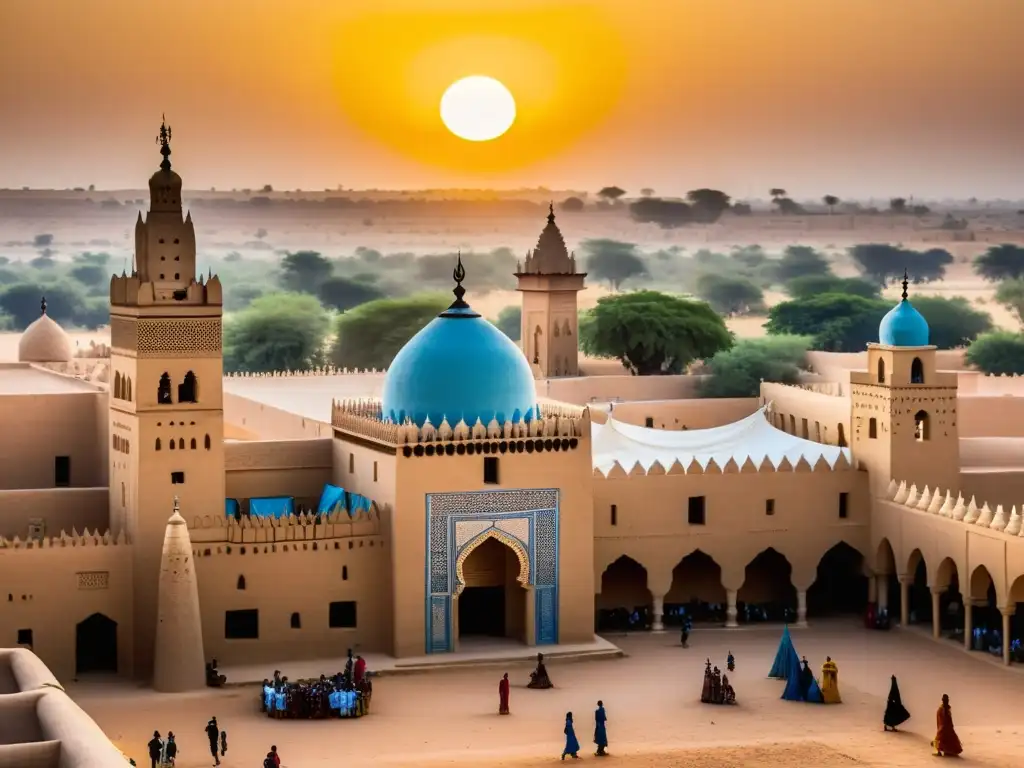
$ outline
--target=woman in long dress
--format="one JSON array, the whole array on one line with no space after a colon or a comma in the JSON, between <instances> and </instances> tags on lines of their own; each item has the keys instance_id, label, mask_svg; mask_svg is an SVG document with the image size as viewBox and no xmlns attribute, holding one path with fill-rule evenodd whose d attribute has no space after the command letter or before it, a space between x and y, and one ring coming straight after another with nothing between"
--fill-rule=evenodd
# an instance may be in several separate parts
<instances>
[{"instance_id":1,"label":"woman in long dress","mask_svg":"<svg viewBox=\"0 0 1024 768\"><path fill-rule=\"evenodd\" d=\"M578 759L578 753L580 749L579 743L574 731L572 712L567 712L566 717L564 730L565 738L565 746L561 758L563 761L567 755L574 759Z\"/></svg>"},{"instance_id":2,"label":"woman in long dress","mask_svg":"<svg viewBox=\"0 0 1024 768\"><path fill-rule=\"evenodd\" d=\"M937 711L937 733L932 745L938 756L952 757L960 755L963 751L961 743L954 729L948 694L943 694L941 704Z\"/></svg>"},{"instance_id":3,"label":"woman in long dress","mask_svg":"<svg viewBox=\"0 0 1024 768\"><path fill-rule=\"evenodd\" d=\"M829 704L834 704L841 703L841 698L838 686L838 665L828 656L822 668L822 681L821 690L824 703Z\"/></svg>"},{"instance_id":4,"label":"woman in long dress","mask_svg":"<svg viewBox=\"0 0 1024 768\"><path fill-rule=\"evenodd\" d=\"M595 731L594 742L597 747L596 756L607 756L606 749L608 745L607 731L606 726L607 718L605 710L603 706L603 701L599 700L597 709L595 712Z\"/></svg>"},{"instance_id":5,"label":"woman in long dress","mask_svg":"<svg viewBox=\"0 0 1024 768\"><path fill-rule=\"evenodd\" d=\"M510 681L506 672L499 684L499 715L508 715L510 712L509 708L510 686Z\"/></svg>"},{"instance_id":6,"label":"woman in long dress","mask_svg":"<svg viewBox=\"0 0 1024 768\"><path fill-rule=\"evenodd\" d=\"M896 731L898 726L907 721L911 716L908 710L903 706L896 676L892 674L890 691L888 696L886 709L883 718L884 729L887 731Z\"/></svg>"}]
</instances>

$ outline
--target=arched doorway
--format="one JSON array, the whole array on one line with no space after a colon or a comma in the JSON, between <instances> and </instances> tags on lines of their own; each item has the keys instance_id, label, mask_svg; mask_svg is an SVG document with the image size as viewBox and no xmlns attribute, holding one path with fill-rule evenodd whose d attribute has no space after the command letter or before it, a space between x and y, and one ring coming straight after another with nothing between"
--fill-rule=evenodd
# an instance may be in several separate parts
<instances>
[{"instance_id":1,"label":"arched doorway","mask_svg":"<svg viewBox=\"0 0 1024 768\"><path fill-rule=\"evenodd\" d=\"M671 587L664 599L664 623L668 626L680 626L683 614L688 614L693 621L704 621L725 622L726 592L721 580L721 568L713 558L700 550L696 550L682 559L673 570Z\"/></svg>"},{"instance_id":2,"label":"arched doorway","mask_svg":"<svg viewBox=\"0 0 1024 768\"><path fill-rule=\"evenodd\" d=\"M907 573L912 575L912 581L908 590L908 623L924 623L931 624L932 618L932 607L927 575L927 566L920 551L916 549L911 553L908 563Z\"/></svg>"},{"instance_id":3,"label":"arched doorway","mask_svg":"<svg viewBox=\"0 0 1024 768\"><path fill-rule=\"evenodd\" d=\"M770 621L793 621L796 617L797 598L796 590L791 581L792 568L786 557L771 547L759 553L746 567L744 582L737 595L738 620L747 622Z\"/></svg>"},{"instance_id":4,"label":"arched doorway","mask_svg":"<svg viewBox=\"0 0 1024 768\"><path fill-rule=\"evenodd\" d=\"M1010 622L1011 636L1011 661L1018 663L1024 662L1024 575L1019 575L1011 586L1008 601L1011 606L1016 606L1016 610Z\"/></svg>"},{"instance_id":5,"label":"arched doorway","mask_svg":"<svg viewBox=\"0 0 1024 768\"><path fill-rule=\"evenodd\" d=\"M997 607L997 597L994 582L987 568L983 565L979 565L972 572L969 583L969 594L973 604L972 613L973 634L971 647L974 650L991 652L995 655L1002 655L1002 616Z\"/></svg>"},{"instance_id":6,"label":"arched doorway","mask_svg":"<svg viewBox=\"0 0 1024 768\"><path fill-rule=\"evenodd\" d=\"M647 586L647 572L645 568L630 557L623 555L606 568L601 578L601 591L597 599L597 631L624 631L632 629L644 629L649 625L652 596Z\"/></svg>"},{"instance_id":7,"label":"arched doorway","mask_svg":"<svg viewBox=\"0 0 1024 768\"><path fill-rule=\"evenodd\" d=\"M935 582L937 586L946 588L940 593L939 606L939 615L940 633L952 639L962 642L965 617L957 567L954 561L947 557L941 561L936 571Z\"/></svg>"},{"instance_id":8,"label":"arched doorway","mask_svg":"<svg viewBox=\"0 0 1024 768\"><path fill-rule=\"evenodd\" d=\"M101 613L95 613L76 625L76 676L92 673L118 673L117 654L117 623Z\"/></svg>"},{"instance_id":9,"label":"arched doorway","mask_svg":"<svg viewBox=\"0 0 1024 768\"><path fill-rule=\"evenodd\" d=\"M881 579L878 585L878 603L879 615L883 610L890 621L893 616L898 618L901 614L901 594L894 552L888 540L884 538L880 541L876 554L875 563L875 570Z\"/></svg>"},{"instance_id":10,"label":"arched doorway","mask_svg":"<svg viewBox=\"0 0 1024 768\"><path fill-rule=\"evenodd\" d=\"M459 567L459 580L464 586L458 596L458 628L460 640L473 637L510 638L526 641L526 591L519 581L523 567L519 554L504 542L493 536L489 536L471 550Z\"/></svg>"},{"instance_id":11,"label":"arched doorway","mask_svg":"<svg viewBox=\"0 0 1024 768\"><path fill-rule=\"evenodd\" d=\"M827 551L822 557L819 562L815 581L808 590L807 599L808 615L823 615L840 613L863 615L867 605L868 588L867 579L863 572L863 556L856 550L845 542L839 542Z\"/></svg>"}]
</instances>

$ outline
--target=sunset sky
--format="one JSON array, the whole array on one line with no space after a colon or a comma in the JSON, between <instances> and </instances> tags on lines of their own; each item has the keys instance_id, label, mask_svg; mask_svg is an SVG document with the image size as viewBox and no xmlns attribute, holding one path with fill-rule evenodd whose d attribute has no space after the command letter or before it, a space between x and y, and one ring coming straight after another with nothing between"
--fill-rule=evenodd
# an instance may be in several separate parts
<instances>
[{"instance_id":1,"label":"sunset sky","mask_svg":"<svg viewBox=\"0 0 1024 768\"><path fill-rule=\"evenodd\" d=\"M702 185L724 189L737 197L766 197L769 187L782 187L798 198L822 196L1024 197L1024 0L163 0L0 0L0 186L139 188L160 160L153 142L163 111L175 131L173 160L189 188L285 188L562 187L593 190L609 184L673 195ZM503 80L517 99L519 118L511 130L495 142L475 144L452 137L439 122L438 101L450 82L477 73Z\"/></svg>"}]
</instances>

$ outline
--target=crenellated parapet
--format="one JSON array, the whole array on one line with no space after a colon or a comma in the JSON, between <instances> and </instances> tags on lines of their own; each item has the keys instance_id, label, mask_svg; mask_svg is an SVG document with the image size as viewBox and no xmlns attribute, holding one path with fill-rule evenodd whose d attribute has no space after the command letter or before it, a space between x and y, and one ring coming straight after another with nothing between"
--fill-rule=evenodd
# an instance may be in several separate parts
<instances>
[{"instance_id":1,"label":"crenellated parapet","mask_svg":"<svg viewBox=\"0 0 1024 768\"><path fill-rule=\"evenodd\" d=\"M1024 521L1015 504L1008 515L1002 505L997 505L994 512L986 501L979 507L973 495L968 502L959 492L955 497L951 492L925 487L920 490L913 483L908 487L906 483L891 480L885 495L885 499L911 509L945 518L960 524L980 527L1012 537L1024 538Z\"/></svg>"},{"instance_id":2,"label":"crenellated parapet","mask_svg":"<svg viewBox=\"0 0 1024 768\"><path fill-rule=\"evenodd\" d=\"M219 515L195 517L188 525L190 538L195 548L202 544L225 544L307 542L379 536L381 532L381 513L389 511L386 506L383 510L374 501L369 510L358 510L352 513L342 510L325 515L305 513L277 518L243 516L241 520Z\"/></svg>"},{"instance_id":3,"label":"crenellated parapet","mask_svg":"<svg viewBox=\"0 0 1024 768\"><path fill-rule=\"evenodd\" d=\"M421 427L409 420L399 425L384 419L380 401L373 399L354 400L332 401L332 426L336 429L392 445L407 447L402 451L408 456L426 454L425 446L430 446L430 456L439 451L454 453L474 452L467 446L458 451L456 443L491 443L495 441L532 441L531 453L541 442L541 450L549 447L554 450L574 449L589 428L589 410L575 406L547 404L539 405L539 415L530 421L506 422L499 424L495 418L485 425L479 418L471 425L460 419L453 425L444 417L439 425L432 424L428 418ZM451 445L451 450L446 446L435 446L439 443Z\"/></svg>"},{"instance_id":4,"label":"crenellated parapet","mask_svg":"<svg viewBox=\"0 0 1024 768\"><path fill-rule=\"evenodd\" d=\"M157 283L145 280L135 271L130 276L124 272L120 275L112 275L110 282L110 302L112 306L149 306L167 302L167 297L162 295L162 290ZM201 274L198 279L192 278L188 283L185 289L176 291L173 298L176 305L219 306L223 304L223 291L218 275L211 275L205 277Z\"/></svg>"},{"instance_id":5,"label":"crenellated parapet","mask_svg":"<svg viewBox=\"0 0 1024 768\"><path fill-rule=\"evenodd\" d=\"M800 390L814 393L831 397L844 397L841 385L836 382L823 381L821 382L808 382L792 384L777 382L764 382L762 385L762 392L763 396L768 397L764 393L766 389L769 391L773 388Z\"/></svg>"},{"instance_id":6,"label":"crenellated parapet","mask_svg":"<svg viewBox=\"0 0 1024 768\"><path fill-rule=\"evenodd\" d=\"M386 369L368 368L369 369L345 368L330 366L322 366L322 367L298 371L287 370L266 372L227 372L223 375L228 378L251 379L280 378L301 378L350 375L354 376L379 375L386 373Z\"/></svg>"},{"instance_id":7,"label":"crenellated parapet","mask_svg":"<svg viewBox=\"0 0 1024 768\"><path fill-rule=\"evenodd\" d=\"M776 464L767 456L758 464L748 457L741 465L732 457L723 465L719 465L713 458L702 464L694 457L685 467L678 459L667 468L656 459L647 469L638 461L628 469L616 460L606 472L595 466L593 477L603 479L617 479L633 477L671 475L710 475L770 473L788 472L792 473L848 471L854 469L844 453L840 453L834 464L830 464L823 455L812 465L804 456L794 464L784 457Z\"/></svg>"},{"instance_id":8,"label":"crenellated parapet","mask_svg":"<svg viewBox=\"0 0 1024 768\"><path fill-rule=\"evenodd\" d=\"M11 539L0 537L0 550L18 550L45 549L77 547L127 546L129 542L123 528L116 536L109 530L101 534L98 529L90 532L87 527L81 534L74 527L70 534L62 530L57 536L21 539L17 535Z\"/></svg>"}]
</instances>

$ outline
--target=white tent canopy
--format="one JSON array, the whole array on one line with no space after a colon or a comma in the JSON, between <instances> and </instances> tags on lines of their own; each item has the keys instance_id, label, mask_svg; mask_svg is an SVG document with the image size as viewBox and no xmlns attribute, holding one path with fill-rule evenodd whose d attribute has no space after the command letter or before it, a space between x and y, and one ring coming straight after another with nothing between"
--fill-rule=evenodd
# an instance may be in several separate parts
<instances>
[{"instance_id":1,"label":"white tent canopy","mask_svg":"<svg viewBox=\"0 0 1024 768\"><path fill-rule=\"evenodd\" d=\"M766 418L766 406L746 418L724 426L698 430L662 430L631 425L610 418L605 424L592 423L592 446L594 467L606 475L617 462L627 473L638 463L646 472L657 460L667 471L677 460L685 469L694 459L704 469L712 459L721 469L731 458L741 467L748 458L759 467L766 457L777 468L785 457L794 466L803 457L812 467L822 456L833 468L841 454L850 462L850 449L818 443L791 435L772 426Z\"/></svg>"}]
</instances>

